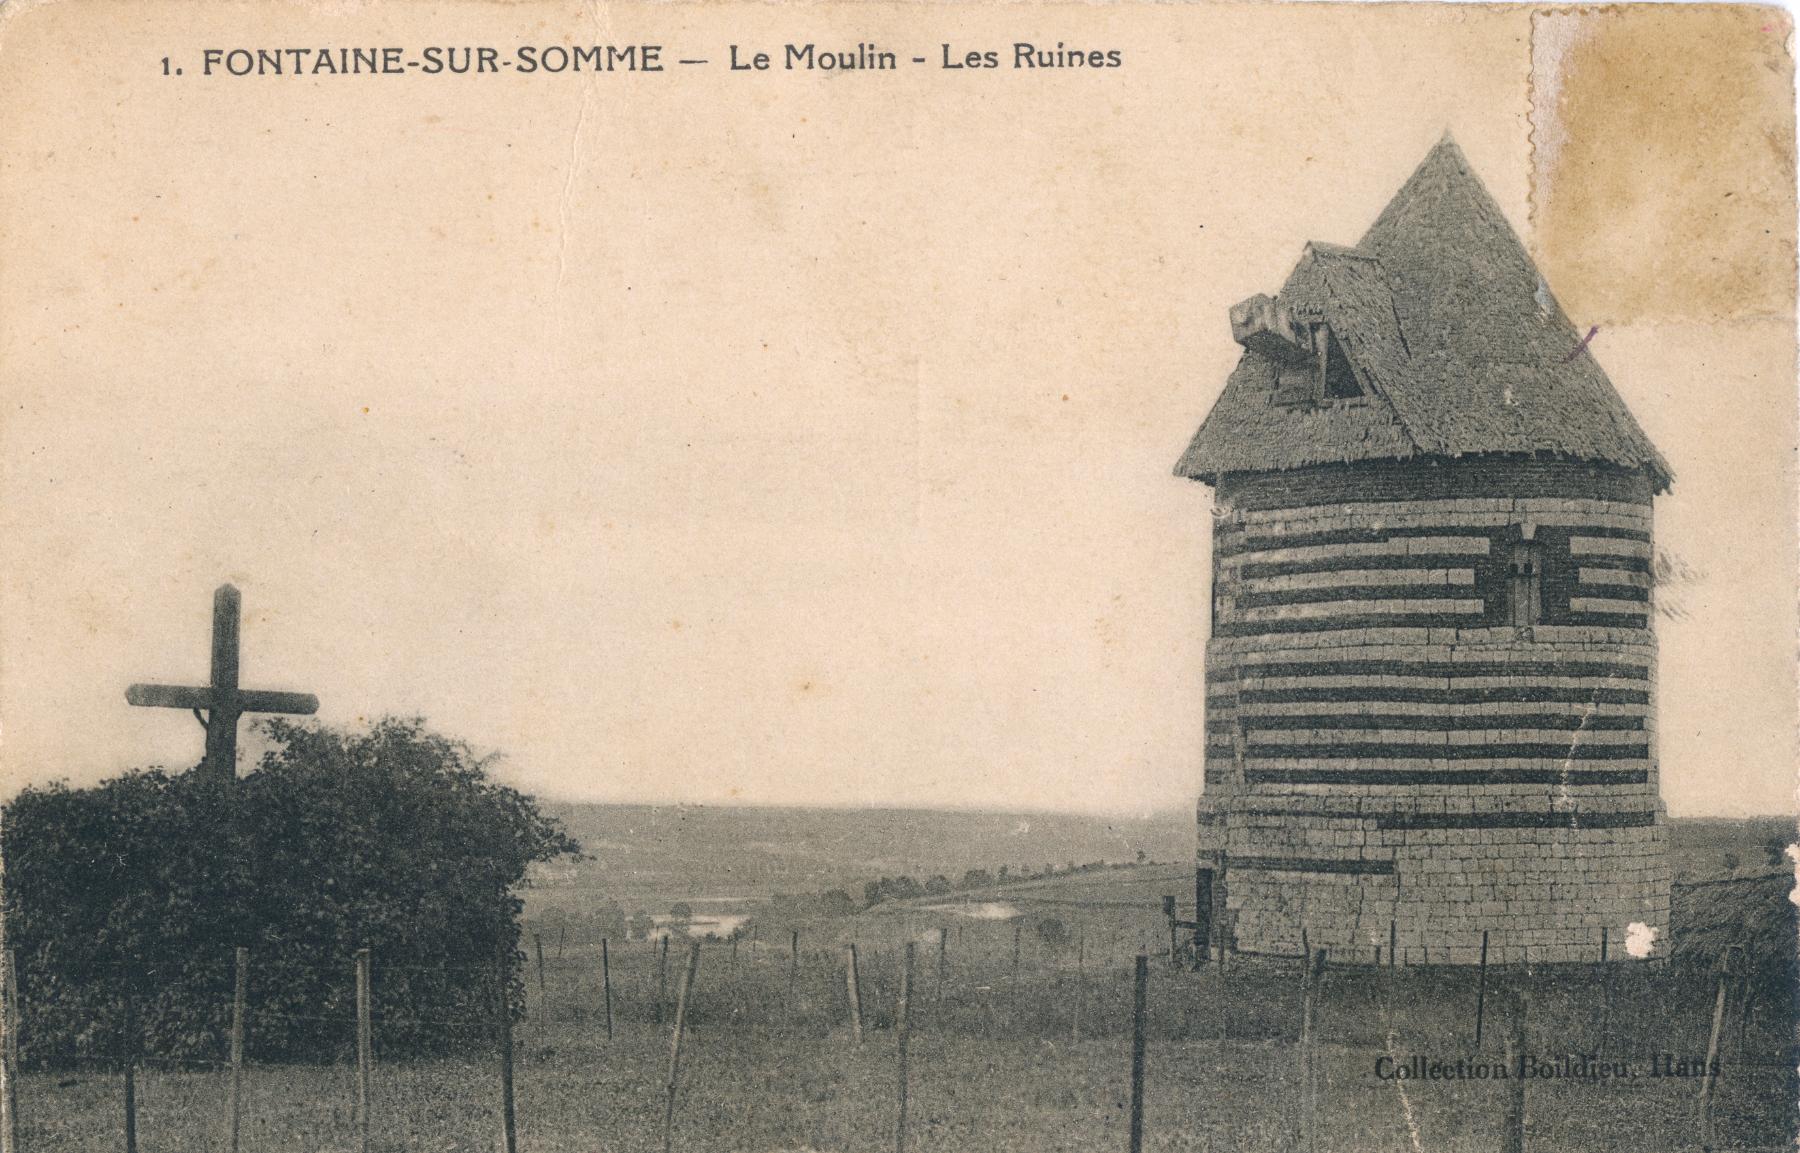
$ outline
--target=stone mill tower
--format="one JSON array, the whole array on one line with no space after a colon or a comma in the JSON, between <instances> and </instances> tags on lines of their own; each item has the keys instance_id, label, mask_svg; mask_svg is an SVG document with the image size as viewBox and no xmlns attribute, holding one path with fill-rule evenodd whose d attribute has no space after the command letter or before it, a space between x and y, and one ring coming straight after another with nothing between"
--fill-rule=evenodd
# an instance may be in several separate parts
<instances>
[{"instance_id":1,"label":"stone mill tower","mask_svg":"<svg viewBox=\"0 0 1800 1153\"><path fill-rule=\"evenodd\" d=\"M1279 293L1252 297L1230 310L1241 359L1175 471L1215 488L1211 630L1207 653L1205 782L1197 816L1202 890L1211 879L1220 930L1241 952L1298 954L1303 934L1341 959L1437 963L1474 963L1486 930L1491 962L1599 960L1604 933L1614 960L1666 931L1670 880L1656 747L1656 653L1652 606L1652 503L1672 476L1543 282L1518 237L1448 136L1431 152L1356 246L1310 243Z\"/></svg>"}]
</instances>

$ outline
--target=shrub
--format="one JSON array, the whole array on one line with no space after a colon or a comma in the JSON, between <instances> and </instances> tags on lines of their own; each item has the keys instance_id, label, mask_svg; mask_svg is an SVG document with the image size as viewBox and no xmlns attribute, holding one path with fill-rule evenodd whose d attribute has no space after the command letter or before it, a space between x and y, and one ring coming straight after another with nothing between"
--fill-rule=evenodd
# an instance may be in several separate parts
<instances>
[{"instance_id":1,"label":"shrub","mask_svg":"<svg viewBox=\"0 0 1800 1153\"><path fill-rule=\"evenodd\" d=\"M333 1060L353 1040L353 952L371 949L374 1010L380 1019L384 1051L400 1055L443 1051L490 1027L495 959L518 949L519 886L530 863L579 852L578 846L526 796L488 780L491 759L412 720L387 719L359 734L266 721L272 747L255 770L231 787L196 775L137 770L88 790L56 785L26 789L6 806L0 850L4 855L6 939L16 956L21 996L21 1056L35 1066L142 1050L182 1060L219 1060L230 1015L234 946L250 950L248 1048L266 1060Z\"/></svg>"}]
</instances>

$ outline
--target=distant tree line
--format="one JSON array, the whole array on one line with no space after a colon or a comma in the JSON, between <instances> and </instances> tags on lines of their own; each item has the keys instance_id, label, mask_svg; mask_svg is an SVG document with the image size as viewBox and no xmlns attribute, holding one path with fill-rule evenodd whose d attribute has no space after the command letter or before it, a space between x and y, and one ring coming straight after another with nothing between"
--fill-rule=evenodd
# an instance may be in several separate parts
<instances>
[{"instance_id":1,"label":"distant tree line","mask_svg":"<svg viewBox=\"0 0 1800 1153\"><path fill-rule=\"evenodd\" d=\"M1050 862L1037 869L1000 865L994 871L971 867L957 880L937 873L921 881L909 875L876 878L861 885L858 897L845 887L810 893L776 892L760 905L757 919L778 922L848 916L886 901L954 896L1017 883L1129 867L1128 863L1070 861L1060 867ZM589 908L570 910L554 903L530 914L526 931L544 935L544 939L594 945L601 939L645 940L661 929L678 934L690 933L694 910L685 902L674 902L661 920L641 907L627 916L623 906L609 898L601 898ZM1061 923L1041 932L1046 945L1057 946L1064 942ZM726 939L745 936L752 931L748 920L726 935ZM1132 865L1148 863L1146 854L1139 850Z\"/></svg>"},{"instance_id":2,"label":"distant tree line","mask_svg":"<svg viewBox=\"0 0 1800 1153\"><path fill-rule=\"evenodd\" d=\"M921 881L911 876L881 877L865 882L860 888L860 900L852 896L850 890L840 888L809 894L775 893L767 902L769 913L776 916L845 916L889 900L907 900L967 893L995 887L1058 876L1088 873L1124 867L1120 864L1101 861L1078 863L1071 861L1060 867L1048 863L1038 870L1025 868L1015 871L1010 865L1001 865L994 872L979 867L967 870L956 881L943 874L935 874ZM1136 863L1146 863L1145 855L1139 852Z\"/></svg>"},{"instance_id":3,"label":"distant tree line","mask_svg":"<svg viewBox=\"0 0 1800 1153\"><path fill-rule=\"evenodd\" d=\"M887 900L907 900L933 896L944 896L1060 876L1094 872L1124 866L1101 861L1078 864L1071 860L1061 868L1049 862L1036 871L1028 867L1014 871L1010 865L1000 865L994 873L977 867L965 871L960 881L953 882L942 874L934 875L922 883L909 876L883 877L864 883L862 907L868 908ZM1136 864L1146 863L1146 855L1139 851Z\"/></svg>"}]
</instances>

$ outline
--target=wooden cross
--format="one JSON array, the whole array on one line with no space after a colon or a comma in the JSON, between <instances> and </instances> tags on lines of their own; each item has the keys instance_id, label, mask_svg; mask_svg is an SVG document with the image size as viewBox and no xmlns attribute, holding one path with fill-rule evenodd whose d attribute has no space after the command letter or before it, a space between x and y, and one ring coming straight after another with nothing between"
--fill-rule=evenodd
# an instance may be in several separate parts
<instances>
[{"instance_id":1,"label":"wooden cross","mask_svg":"<svg viewBox=\"0 0 1800 1153\"><path fill-rule=\"evenodd\" d=\"M239 690L239 656L240 592L228 583L215 590L210 685L195 687L135 683L127 689L126 700L134 706L190 709L206 730L206 749L201 771L209 776L228 781L236 779L236 743L238 719L246 712L312 715L320 704L314 695L286 692Z\"/></svg>"}]
</instances>

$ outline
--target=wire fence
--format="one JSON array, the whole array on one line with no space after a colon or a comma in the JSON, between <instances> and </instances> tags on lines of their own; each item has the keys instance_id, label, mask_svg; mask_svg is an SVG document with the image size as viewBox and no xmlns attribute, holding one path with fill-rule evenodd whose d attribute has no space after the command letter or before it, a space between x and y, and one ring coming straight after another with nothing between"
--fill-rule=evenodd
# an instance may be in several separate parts
<instances>
[{"instance_id":1,"label":"wire fence","mask_svg":"<svg viewBox=\"0 0 1800 1153\"><path fill-rule=\"evenodd\" d=\"M1710 971L1629 962L1530 968L1337 965L1323 948L1308 958L1200 959L1179 949L1147 956L1155 931L1029 935L1019 919L975 924L896 924L886 936L847 941L808 927L759 939L571 942L529 935L522 951L493 959L387 965L367 952L315 964L282 957L282 974L310 967L355 989L341 1004L302 1013L258 1003L256 955L212 959L226 1028L201 1053L161 1054L99 1031L81 1052L59 1052L20 1081L18 980L8 957L2 1137L7 1151L79 1149L502 1149L741 1147L744 1112L817 1148L991 1147L986 1124L1016 1125L1003 1093L958 1091L1004 1079L989 1053L1027 1061L1044 1082L1100 1094L1092 1143L1137 1151L1254 1103L1266 1148L1371 1147L1345 1141L1344 1125L1376 1097L1440 1079L1506 1085L1476 1124L1512 1138L1565 1123L1562 1106L1530 1113L1518 1090L1563 1101L1572 1084L1655 1096L1647 1116L1683 1134L1668 1146L1738 1142L1785 1142L1793 1092L1790 1006L1730 961ZM334 1059L304 1065L263 1060L258 1036L297 1022L329 1027ZM459 975L470 994L454 1014L419 1012L390 997L413 974ZM420 1021L457 1028L453 1050L421 1059L405 1043ZM1251 1070L1236 1099L1221 1091L1237 1070Z\"/></svg>"}]
</instances>

